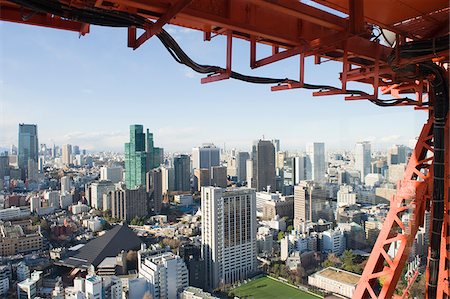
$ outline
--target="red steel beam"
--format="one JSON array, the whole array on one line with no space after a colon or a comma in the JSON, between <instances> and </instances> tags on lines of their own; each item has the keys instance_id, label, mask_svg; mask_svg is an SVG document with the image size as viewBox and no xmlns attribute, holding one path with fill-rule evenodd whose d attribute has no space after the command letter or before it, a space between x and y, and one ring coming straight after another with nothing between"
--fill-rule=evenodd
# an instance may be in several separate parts
<instances>
[{"instance_id":1,"label":"red steel beam","mask_svg":"<svg viewBox=\"0 0 450 299\"><path fill-rule=\"evenodd\" d=\"M31 11L27 9L22 9L11 6L1 6L0 13L0 20L31 25L36 25L51 28L61 29L71 31L78 32L82 35L89 33L89 24L85 24L80 22L72 21L63 19L57 16L52 16L48 14ZM26 19L22 16L29 15Z\"/></svg>"},{"instance_id":2,"label":"red steel beam","mask_svg":"<svg viewBox=\"0 0 450 299\"><path fill-rule=\"evenodd\" d=\"M166 13L161 16L151 27L146 29L144 33L137 39L135 37L135 41L131 43L134 50L140 46L154 35L159 33L164 25L165 25L174 17L188 5L193 1L191 0L180 0L177 2L166 11ZM130 34L131 34L129 30L129 46L130 44ZM134 31L136 30L131 30Z\"/></svg>"},{"instance_id":3,"label":"red steel beam","mask_svg":"<svg viewBox=\"0 0 450 299\"><path fill-rule=\"evenodd\" d=\"M247 0L250 2L261 7L266 7L272 10L288 15L331 29L342 31L346 30L348 26L348 21L345 19L324 11L297 1L281 0Z\"/></svg>"}]
</instances>

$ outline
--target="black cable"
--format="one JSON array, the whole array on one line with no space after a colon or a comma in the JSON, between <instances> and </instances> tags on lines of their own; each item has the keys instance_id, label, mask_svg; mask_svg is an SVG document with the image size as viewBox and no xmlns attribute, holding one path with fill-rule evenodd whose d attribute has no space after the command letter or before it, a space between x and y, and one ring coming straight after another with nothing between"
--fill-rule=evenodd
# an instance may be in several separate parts
<instances>
[{"instance_id":1,"label":"black cable","mask_svg":"<svg viewBox=\"0 0 450 299\"><path fill-rule=\"evenodd\" d=\"M10 0L10 1L38 12L50 13L58 16L76 21L97 25L116 27L127 27L134 26L145 29L150 27L154 24L143 16L129 14L124 12L111 11L95 8L77 8L65 5L56 0ZM211 75L226 71L222 67L198 64L189 57L172 37L164 29L156 35L168 51L175 61L186 66L199 73ZM285 78L271 78L245 75L232 71L230 77L234 79L246 82L260 84L269 84L298 83L298 81ZM376 99L367 99L371 102L379 106L395 106L399 104L409 104L413 105L418 102L414 100L406 97L401 99L392 99L388 100ZM304 83L303 88L308 89L317 90L342 91L339 88L327 85L319 85ZM366 92L359 90L347 90L346 94L369 96ZM417 53L410 51L417 51L406 47L401 51L406 51L404 55L417 55ZM430 51L422 48L429 48L429 44L426 43L421 46L421 51ZM438 41L438 50L442 48L444 41Z\"/></svg>"}]
</instances>

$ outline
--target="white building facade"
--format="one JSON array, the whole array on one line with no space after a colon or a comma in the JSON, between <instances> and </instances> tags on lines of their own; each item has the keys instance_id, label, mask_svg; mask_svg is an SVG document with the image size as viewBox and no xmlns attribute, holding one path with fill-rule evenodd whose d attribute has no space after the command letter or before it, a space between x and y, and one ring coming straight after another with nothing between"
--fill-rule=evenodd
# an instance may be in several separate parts
<instances>
[{"instance_id":1,"label":"white building facade","mask_svg":"<svg viewBox=\"0 0 450 299\"><path fill-rule=\"evenodd\" d=\"M257 262L256 257L257 253L256 242L256 210L255 189L243 188L226 189L214 187L202 187L202 194L202 255L205 261L206 266L205 273L207 288L212 289L216 288L222 284L230 284L247 278L247 276L256 270Z\"/></svg>"}]
</instances>

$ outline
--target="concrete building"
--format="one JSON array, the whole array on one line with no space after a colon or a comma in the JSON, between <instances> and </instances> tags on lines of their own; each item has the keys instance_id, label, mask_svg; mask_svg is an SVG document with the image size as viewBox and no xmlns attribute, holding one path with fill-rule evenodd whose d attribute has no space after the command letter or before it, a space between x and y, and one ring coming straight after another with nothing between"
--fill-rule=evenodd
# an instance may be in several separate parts
<instances>
[{"instance_id":1,"label":"concrete building","mask_svg":"<svg viewBox=\"0 0 450 299\"><path fill-rule=\"evenodd\" d=\"M141 187L137 189L120 189L116 190L112 193L111 204L111 211L112 217L123 220L127 221L131 221L134 217L143 217L148 215L148 197L147 193L145 189Z\"/></svg>"},{"instance_id":2,"label":"concrete building","mask_svg":"<svg viewBox=\"0 0 450 299\"><path fill-rule=\"evenodd\" d=\"M238 152L236 156L237 172L238 181L242 182L246 180L247 178L247 160L250 159L250 156L248 152Z\"/></svg>"},{"instance_id":3,"label":"concrete building","mask_svg":"<svg viewBox=\"0 0 450 299\"><path fill-rule=\"evenodd\" d=\"M195 169L194 172L194 177L197 188L197 191L201 191L201 187L211 186L211 174L210 169L206 168L201 168L203 169Z\"/></svg>"},{"instance_id":4,"label":"concrete building","mask_svg":"<svg viewBox=\"0 0 450 299\"><path fill-rule=\"evenodd\" d=\"M162 176L162 192L163 194L167 194L169 192L174 191L174 184L175 176L174 169L175 168L162 166L161 168Z\"/></svg>"},{"instance_id":5,"label":"concrete building","mask_svg":"<svg viewBox=\"0 0 450 299\"><path fill-rule=\"evenodd\" d=\"M309 222L315 222L322 218L329 220L328 211L324 210L323 207L326 204L328 196L328 192L326 190L319 188L312 182L305 181L301 181L300 184L294 187L294 220L293 224L295 229L301 231L302 224Z\"/></svg>"},{"instance_id":6,"label":"concrete building","mask_svg":"<svg viewBox=\"0 0 450 299\"><path fill-rule=\"evenodd\" d=\"M407 156L408 148L404 145L393 145L389 150L387 159L387 163L390 167L390 165L401 164L407 163Z\"/></svg>"},{"instance_id":7,"label":"concrete building","mask_svg":"<svg viewBox=\"0 0 450 299\"><path fill-rule=\"evenodd\" d=\"M328 292L335 293L343 296L347 298L352 298L354 292L359 281L361 276L353 273L332 267L328 267L308 277L308 284L314 286L315 286Z\"/></svg>"},{"instance_id":8,"label":"concrete building","mask_svg":"<svg viewBox=\"0 0 450 299\"><path fill-rule=\"evenodd\" d=\"M252 172L253 172L251 185L250 187L254 188L258 191L267 191L276 189L276 183L275 174L276 170L275 163L275 150L274 146L272 142L268 140L259 140L253 145L252 152Z\"/></svg>"},{"instance_id":9,"label":"concrete building","mask_svg":"<svg viewBox=\"0 0 450 299\"><path fill-rule=\"evenodd\" d=\"M181 299L219 299L219 298L214 296L209 293L204 291L200 288L190 286L183 290L179 297Z\"/></svg>"},{"instance_id":10,"label":"concrete building","mask_svg":"<svg viewBox=\"0 0 450 299\"><path fill-rule=\"evenodd\" d=\"M171 252L167 252L159 254L144 257L138 261L139 277L144 278L148 281L150 293L154 299L177 299L180 292L189 286L188 277L188 271L184 262L183 259Z\"/></svg>"},{"instance_id":11,"label":"concrete building","mask_svg":"<svg viewBox=\"0 0 450 299\"><path fill-rule=\"evenodd\" d=\"M20 253L28 253L34 251L41 250L44 246L43 241L43 237L40 232L40 226L36 229L28 229L19 225L12 224L11 222L6 222L1 224L0 225L0 256L5 256L14 255Z\"/></svg>"},{"instance_id":12,"label":"concrete building","mask_svg":"<svg viewBox=\"0 0 450 299\"><path fill-rule=\"evenodd\" d=\"M174 191L189 191L191 190L190 181L190 160L188 155L179 155L174 158Z\"/></svg>"},{"instance_id":13,"label":"concrete building","mask_svg":"<svg viewBox=\"0 0 450 299\"><path fill-rule=\"evenodd\" d=\"M30 278L31 273L29 267L22 261L17 265L16 272L17 279L19 282L27 279Z\"/></svg>"},{"instance_id":14,"label":"concrete building","mask_svg":"<svg viewBox=\"0 0 450 299\"><path fill-rule=\"evenodd\" d=\"M363 184L367 173L368 175L371 171L371 146L370 142L367 141L361 142L356 143L355 152L355 170L359 171L360 175L360 180Z\"/></svg>"},{"instance_id":15,"label":"concrete building","mask_svg":"<svg viewBox=\"0 0 450 299\"><path fill-rule=\"evenodd\" d=\"M201 202L202 220L202 256L205 261L206 266L205 273L207 290L216 288L221 284L230 284L247 278L250 274L256 270L256 256L257 252L256 243L256 211L255 192L253 189L243 188L225 189L213 187L204 187L202 190Z\"/></svg>"},{"instance_id":16,"label":"concrete building","mask_svg":"<svg viewBox=\"0 0 450 299\"><path fill-rule=\"evenodd\" d=\"M349 185L342 185L344 186L340 186L340 188L338 192L337 193L337 203L338 207L349 206L356 204L356 193L353 192L353 188Z\"/></svg>"},{"instance_id":17,"label":"concrete building","mask_svg":"<svg viewBox=\"0 0 450 299\"><path fill-rule=\"evenodd\" d=\"M27 173L27 169L29 160L30 160L37 164L38 162L39 146L37 129L37 125L31 124L22 124L24 123L20 124L19 123L18 144L17 163L22 175L22 179L25 179L25 174Z\"/></svg>"},{"instance_id":18,"label":"concrete building","mask_svg":"<svg viewBox=\"0 0 450 299\"><path fill-rule=\"evenodd\" d=\"M308 177L307 179L310 179L318 183L324 183L325 181L326 166L325 157L325 143L312 143L307 145L307 152L310 164L311 178Z\"/></svg>"},{"instance_id":19,"label":"concrete building","mask_svg":"<svg viewBox=\"0 0 450 299\"><path fill-rule=\"evenodd\" d=\"M98 276L87 276L85 280L85 293L87 298L90 299L102 299L103 297L103 290L102 277Z\"/></svg>"},{"instance_id":20,"label":"concrete building","mask_svg":"<svg viewBox=\"0 0 450 299\"><path fill-rule=\"evenodd\" d=\"M329 252L333 253L337 255L341 255L345 249L346 247L346 242L344 232L339 229L335 229L333 230L332 229L322 232L322 237L320 241L321 244L321 248L322 252Z\"/></svg>"},{"instance_id":21,"label":"concrete building","mask_svg":"<svg viewBox=\"0 0 450 299\"><path fill-rule=\"evenodd\" d=\"M123 168L119 166L109 167L104 166L100 168L100 180L106 180L110 181L114 183L118 183L122 181L123 179Z\"/></svg>"},{"instance_id":22,"label":"concrete building","mask_svg":"<svg viewBox=\"0 0 450 299\"><path fill-rule=\"evenodd\" d=\"M43 272L41 271L34 271L31 275L31 277L26 279L27 280L22 281L17 284L17 298L20 299L32 299L36 297L37 297L38 290L38 286L41 284L42 280L42 276Z\"/></svg>"},{"instance_id":23,"label":"concrete building","mask_svg":"<svg viewBox=\"0 0 450 299\"><path fill-rule=\"evenodd\" d=\"M203 169L201 168L211 169L211 167L218 166L220 165L220 149L213 144L204 144L200 147L193 148L192 153L192 165L193 169Z\"/></svg>"},{"instance_id":24,"label":"concrete building","mask_svg":"<svg viewBox=\"0 0 450 299\"><path fill-rule=\"evenodd\" d=\"M227 186L227 167L223 166L213 166L211 169L211 185L217 187L226 188Z\"/></svg>"},{"instance_id":25,"label":"concrete building","mask_svg":"<svg viewBox=\"0 0 450 299\"><path fill-rule=\"evenodd\" d=\"M0 210L0 220L4 221L23 218L29 216L31 211L27 208L23 208L12 206L12 207Z\"/></svg>"},{"instance_id":26,"label":"concrete building","mask_svg":"<svg viewBox=\"0 0 450 299\"><path fill-rule=\"evenodd\" d=\"M278 215L280 218L287 217L290 219L293 219L294 213L294 200L293 196L280 196L278 199L266 201L263 205L263 220L269 220L273 219Z\"/></svg>"},{"instance_id":27,"label":"concrete building","mask_svg":"<svg viewBox=\"0 0 450 299\"><path fill-rule=\"evenodd\" d=\"M60 180L61 188L61 193L69 193L71 190L72 185L71 182L71 178L67 176L62 176Z\"/></svg>"},{"instance_id":28,"label":"concrete building","mask_svg":"<svg viewBox=\"0 0 450 299\"><path fill-rule=\"evenodd\" d=\"M63 165L68 166L72 164L72 145L68 144L64 144L63 146L62 144L62 161Z\"/></svg>"},{"instance_id":29,"label":"concrete building","mask_svg":"<svg viewBox=\"0 0 450 299\"><path fill-rule=\"evenodd\" d=\"M91 192L91 201L90 203L92 207L99 210L103 210L103 195L108 194L114 191L115 190L115 186L113 182L111 181L97 181L99 182L94 182L90 184Z\"/></svg>"},{"instance_id":30,"label":"concrete building","mask_svg":"<svg viewBox=\"0 0 450 299\"><path fill-rule=\"evenodd\" d=\"M149 198L149 208L148 206L149 211L155 214L160 213L162 205L163 196L163 192L162 187L163 187L162 172L161 168L157 168L149 171L146 175L146 181L147 191Z\"/></svg>"}]
</instances>

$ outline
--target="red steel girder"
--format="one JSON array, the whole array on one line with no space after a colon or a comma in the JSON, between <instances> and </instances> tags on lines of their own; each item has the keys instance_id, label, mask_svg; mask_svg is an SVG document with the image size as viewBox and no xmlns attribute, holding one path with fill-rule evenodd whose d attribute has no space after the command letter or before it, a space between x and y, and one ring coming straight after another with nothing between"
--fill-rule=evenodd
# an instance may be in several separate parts
<instances>
[{"instance_id":1,"label":"red steel girder","mask_svg":"<svg viewBox=\"0 0 450 299\"><path fill-rule=\"evenodd\" d=\"M426 204L430 197L432 192L432 174L431 161L426 159L428 155L432 150L430 143L432 139L433 120L431 116L423 128L411 157L408 163L403 180L399 181L396 196L391 200L390 209L367 263L361 278L354 293L353 298L390 298L393 296L397 283L410 252L411 246L417 232L419 225L423 224L424 211ZM393 257L389 257L386 253L391 245L395 243L400 243ZM376 292L375 286L379 278L384 279L380 292ZM410 216L408 223L403 223L401 219L406 210Z\"/></svg>"},{"instance_id":2,"label":"red steel girder","mask_svg":"<svg viewBox=\"0 0 450 299\"><path fill-rule=\"evenodd\" d=\"M193 1L191 0L179 0L172 6L149 28L146 28L144 33L140 37L136 39L136 30L133 26L130 30L129 28L128 39L128 46L136 50L140 46L146 41L154 35L159 33L164 25L165 25L174 17L188 5Z\"/></svg>"},{"instance_id":3,"label":"red steel girder","mask_svg":"<svg viewBox=\"0 0 450 299\"><path fill-rule=\"evenodd\" d=\"M44 13L37 12L31 11L27 9L21 9L15 6L8 6L0 5L0 20L26 24L32 25L36 25L51 28L60 29L77 32L83 35L89 33L89 24L63 19L60 17Z\"/></svg>"}]
</instances>

